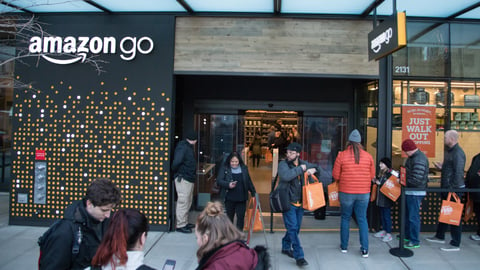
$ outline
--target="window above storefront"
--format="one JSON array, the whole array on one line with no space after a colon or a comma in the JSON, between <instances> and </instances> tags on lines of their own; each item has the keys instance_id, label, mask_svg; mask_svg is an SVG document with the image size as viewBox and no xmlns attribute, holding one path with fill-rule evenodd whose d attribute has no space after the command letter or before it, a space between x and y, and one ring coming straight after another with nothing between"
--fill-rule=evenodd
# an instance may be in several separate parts
<instances>
[{"instance_id":1,"label":"window above storefront","mask_svg":"<svg viewBox=\"0 0 480 270\"><path fill-rule=\"evenodd\" d=\"M298 0L160 0L80 0L3 0L0 4L0 13L12 12L41 13L86 12L114 13L125 12L184 12L190 14L215 13L253 13L290 15L288 14L301 15L351 15L364 17L373 14L374 8L377 7L377 14L387 16L392 14L392 6L396 2L397 11L406 11L407 17L420 17L458 19L480 19L480 3L476 0L433 0L411 1L376 0L348 0L326 1Z\"/></svg>"}]
</instances>

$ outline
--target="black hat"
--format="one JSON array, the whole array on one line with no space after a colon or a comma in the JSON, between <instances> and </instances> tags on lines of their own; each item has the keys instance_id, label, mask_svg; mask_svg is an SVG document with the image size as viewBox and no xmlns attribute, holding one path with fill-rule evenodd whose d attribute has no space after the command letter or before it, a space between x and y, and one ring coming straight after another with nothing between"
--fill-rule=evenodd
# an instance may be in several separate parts
<instances>
[{"instance_id":1,"label":"black hat","mask_svg":"<svg viewBox=\"0 0 480 270\"><path fill-rule=\"evenodd\" d=\"M302 147L299 143L293 142L288 145L287 150L294 151L298 153L300 153L302 148Z\"/></svg>"},{"instance_id":2,"label":"black hat","mask_svg":"<svg viewBox=\"0 0 480 270\"><path fill-rule=\"evenodd\" d=\"M380 162L384 163L390 170L392 167L392 163L390 159L391 158L385 157L380 160Z\"/></svg>"},{"instance_id":3,"label":"black hat","mask_svg":"<svg viewBox=\"0 0 480 270\"><path fill-rule=\"evenodd\" d=\"M196 132L192 130L193 131L188 131L186 134L185 138L189 140L197 140L198 138L197 132Z\"/></svg>"}]
</instances>

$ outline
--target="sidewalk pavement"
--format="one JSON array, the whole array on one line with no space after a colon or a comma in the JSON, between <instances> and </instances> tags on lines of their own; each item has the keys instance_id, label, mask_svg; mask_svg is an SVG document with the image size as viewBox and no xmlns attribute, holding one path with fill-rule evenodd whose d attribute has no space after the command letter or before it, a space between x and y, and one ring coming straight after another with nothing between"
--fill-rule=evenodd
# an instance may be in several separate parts
<instances>
[{"instance_id":1,"label":"sidewalk pavement","mask_svg":"<svg viewBox=\"0 0 480 270\"><path fill-rule=\"evenodd\" d=\"M303 269L379 269L384 270L407 269L434 270L449 269L467 270L472 269L478 269L480 265L480 247L479 243L468 238L470 234L464 233L462 240L461 250L456 252L446 252L439 249L442 245L427 242L423 239L433 234L423 232L421 247L413 250L414 254L412 257L402 258L394 256L389 253L390 248L398 246L398 239L385 243L371 234L369 240L369 258L361 258L359 247L358 232L351 230L348 253L341 253L339 249L339 232L328 231L324 232L302 231L300 237L305 253L305 258L310 264ZM44 227L14 226L5 226L0 228L0 270L9 270L36 269L39 250L36 240L48 228ZM147 240L145 263L160 270L167 259L172 259L176 261L176 270L190 270L196 268L197 262L195 254L197 249L195 234L185 234L177 232L149 232ZM272 233L254 233L251 242L251 246L259 244L268 245L272 261L272 269L298 269L294 260L281 253L281 240L284 234L283 230Z\"/></svg>"}]
</instances>

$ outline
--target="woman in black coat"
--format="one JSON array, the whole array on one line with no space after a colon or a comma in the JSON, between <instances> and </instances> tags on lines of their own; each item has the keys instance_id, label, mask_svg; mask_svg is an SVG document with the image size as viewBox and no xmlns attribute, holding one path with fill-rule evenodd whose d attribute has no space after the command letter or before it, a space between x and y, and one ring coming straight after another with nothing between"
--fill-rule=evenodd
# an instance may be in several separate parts
<instances>
[{"instance_id":1,"label":"woman in black coat","mask_svg":"<svg viewBox=\"0 0 480 270\"><path fill-rule=\"evenodd\" d=\"M232 222L236 214L237 220L236 225L239 230L243 231L245 213L248 199L248 192L250 192L251 196L255 196L256 191L251 179L247 168L240 156L237 152L233 152L226 159L223 170L221 169L217 178L217 183L221 188L221 195L225 200L225 207L227 215Z\"/></svg>"}]
</instances>

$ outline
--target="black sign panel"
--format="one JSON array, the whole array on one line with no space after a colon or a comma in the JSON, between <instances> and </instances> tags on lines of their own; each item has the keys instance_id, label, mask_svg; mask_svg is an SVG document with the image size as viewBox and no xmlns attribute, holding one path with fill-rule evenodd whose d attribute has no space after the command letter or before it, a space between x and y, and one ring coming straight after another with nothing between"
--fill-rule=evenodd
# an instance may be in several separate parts
<instances>
[{"instance_id":1,"label":"black sign panel","mask_svg":"<svg viewBox=\"0 0 480 270\"><path fill-rule=\"evenodd\" d=\"M370 32L368 35L368 50L369 60L373 59L377 60L393 52L406 46L406 17L405 12L400 12L393 15L384 21Z\"/></svg>"}]
</instances>

